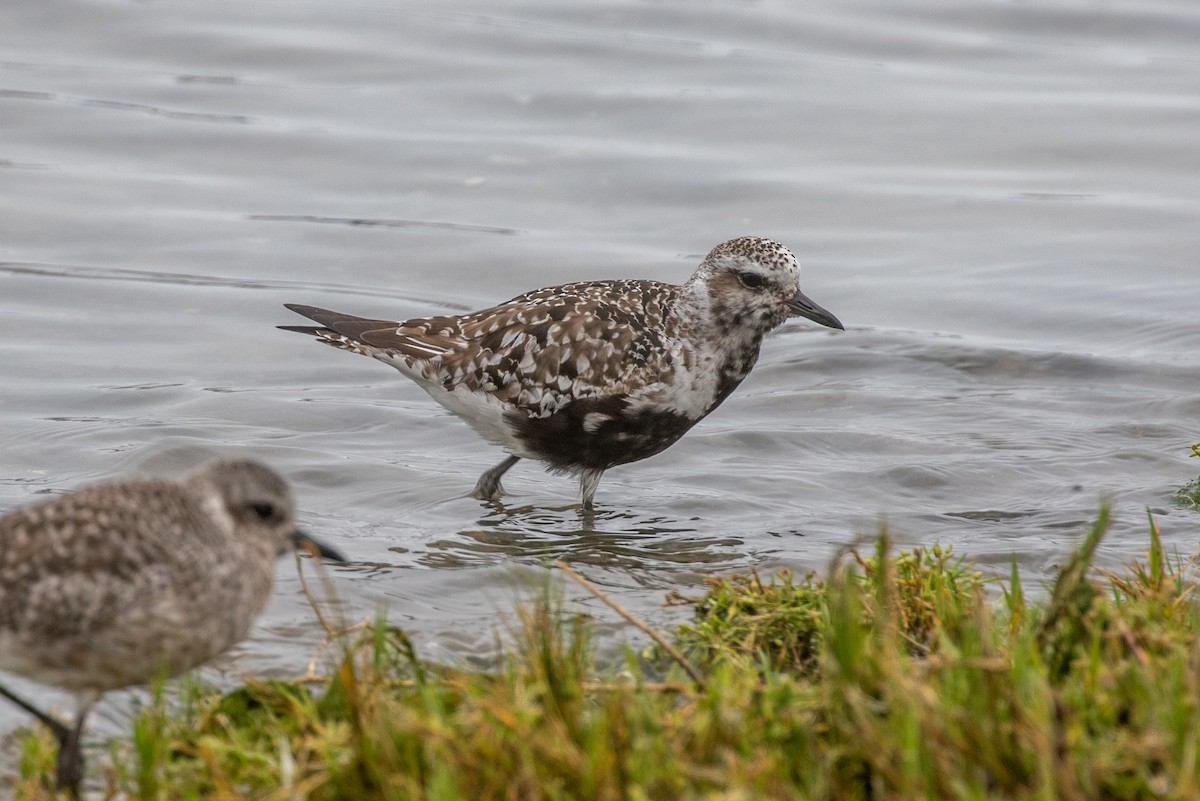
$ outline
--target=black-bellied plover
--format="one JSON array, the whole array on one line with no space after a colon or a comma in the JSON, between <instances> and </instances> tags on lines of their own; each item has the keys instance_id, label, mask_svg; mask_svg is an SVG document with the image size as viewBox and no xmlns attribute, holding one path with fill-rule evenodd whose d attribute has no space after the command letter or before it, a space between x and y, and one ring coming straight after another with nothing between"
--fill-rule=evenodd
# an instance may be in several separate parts
<instances>
[{"instance_id":1,"label":"black-bellied plover","mask_svg":"<svg viewBox=\"0 0 1200 801\"><path fill-rule=\"evenodd\" d=\"M748 374L757 360L763 336L794 315L840 330L843 324L800 291L798 263L789 249L767 238L741 237L716 246L682 286L644 280L580 282L532 291L496 306L468 314L395 321L361 318L304 305L285 305L320 325L279 327L312 335L333 346L382 360L410 378L447 409L466 420L485 439L508 450L510 457L481 475L473 494L493 499L502 493L500 478L522 457L544 461L552 470L578 475L584 508L590 510L598 482L606 469L662 452L722 402Z\"/></svg>"},{"instance_id":2,"label":"black-bellied plover","mask_svg":"<svg viewBox=\"0 0 1200 801\"><path fill-rule=\"evenodd\" d=\"M284 480L267 467L252 461L215 461L176 482L148 479L97 485L8 513L0 519L0 669L76 693L79 709L70 728L1 686L0 693L45 723L60 741L55 781L77 797L84 766L79 740L86 716L102 692L178 674L206 662L243 638L267 601L272 588L275 558L288 548L313 548L326 558L342 562L341 555L296 528L292 496Z\"/></svg>"}]
</instances>

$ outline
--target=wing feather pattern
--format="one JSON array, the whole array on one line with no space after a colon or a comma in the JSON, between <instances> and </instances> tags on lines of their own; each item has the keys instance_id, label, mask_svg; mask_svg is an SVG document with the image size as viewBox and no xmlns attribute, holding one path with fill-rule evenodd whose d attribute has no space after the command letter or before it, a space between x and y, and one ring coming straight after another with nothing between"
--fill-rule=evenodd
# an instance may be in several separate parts
<instances>
[{"instance_id":1,"label":"wing feather pattern","mask_svg":"<svg viewBox=\"0 0 1200 801\"><path fill-rule=\"evenodd\" d=\"M362 318L309 306L286 304L288 308L314 321L321 327L285 326L281 328L315 336L332 345L376 358L400 367L396 359L404 359L404 367L450 392L458 388L485 393L535 416L550 414L576 399L626 395L635 387L664 378L671 368L663 321L674 286L645 281L598 281L564 285L530 292L493 307L468 314L393 321Z\"/></svg>"}]
</instances>

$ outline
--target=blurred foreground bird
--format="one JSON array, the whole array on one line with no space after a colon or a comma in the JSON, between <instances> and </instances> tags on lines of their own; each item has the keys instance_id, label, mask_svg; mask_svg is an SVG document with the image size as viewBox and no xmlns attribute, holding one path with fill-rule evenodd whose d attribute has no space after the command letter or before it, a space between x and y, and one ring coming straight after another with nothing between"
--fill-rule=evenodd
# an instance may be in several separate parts
<instances>
[{"instance_id":1,"label":"blurred foreground bird","mask_svg":"<svg viewBox=\"0 0 1200 801\"><path fill-rule=\"evenodd\" d=\"M297 529L291 492L283 479L270 469L254 461L215 461L178 481L146 479L97 485L11 512L0 519L0 669L73 692L79 700L74 724L68 727L0 685L0 693L52 729L59 742L55 783L78 797L85 766L79 744L86 715L103 692L189 671L218 655L245 636L271 594L276 556L292 548L312 549L328 560L344 561L340 554Z\"/></svg>"}]
</instances>

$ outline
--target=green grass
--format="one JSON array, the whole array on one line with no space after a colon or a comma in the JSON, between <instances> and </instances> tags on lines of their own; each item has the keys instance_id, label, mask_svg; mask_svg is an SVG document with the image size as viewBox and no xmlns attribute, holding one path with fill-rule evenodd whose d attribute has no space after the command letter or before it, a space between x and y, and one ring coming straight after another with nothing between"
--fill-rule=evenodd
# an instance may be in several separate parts
<instances>
[{"instance_id":1,"label":"green grass","mask_svg":"<svg viewBox=\"0 0 1200 801\"><path fill-rule=\"evenodd\" d=\"M1200 797L1200 610L1189 566L1166 555L1151 519L1146 560L1112 573L1091 567L1109 520L1104 508L1050 587L1028 593L1015 566L1006 581L987 580L967 561L938 546L892 554L884 534L869 555L848 551L822 576L735 576L711 579L688 622L671 639L702 680L694 682L673 656L630 653L617 665L596 666L587 620L564 613L552 592L519 609L502 663L491 673L444 667L421 661L404 634L381 620L347 644L322 684L255 681L225 696L186 681L169 703L160 694L132 719L132 733L90 764L112 794L145 801L165 799L419 799L428 800L590 799L632 801L659 799L1183 799ZM54 750L47 734L35 729L20 739L16 799L47 799Z\"/></svg>"},{"instance_id":2,"label":"green grass","mask_svg":"<svg viewBox=\"0 0 1200 801\"><path fill-rule=\"evenodd\" d=\"M1200 510L1200 477L1190 481L1177 491L1174 498L1178 505L1195 510ZM1200 442L1191 446L1191 457L1200 457Z\"/></svg>"}]
</instances>

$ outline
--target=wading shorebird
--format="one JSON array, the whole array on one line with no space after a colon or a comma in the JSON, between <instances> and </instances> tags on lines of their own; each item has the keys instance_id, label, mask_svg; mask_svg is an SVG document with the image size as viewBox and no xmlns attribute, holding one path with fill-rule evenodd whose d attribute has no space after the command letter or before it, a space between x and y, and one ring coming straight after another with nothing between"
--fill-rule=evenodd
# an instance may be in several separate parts
<instances>
[{"instance_id":1,"label":"wading shorebird","mask_svg":"<svg viewBox=\"0 0 1200 801\"><path fill-rule=\"evenodd\" d=\"M383 361L410 378L445 408L464 419L486 440L507 450L510 456L481 475L473 494L485 500L500 497L502 476L523 457L543 461L550 470L578 476L584 509L591 509L598 482L606 469L649 457L666 449L728 397L755 365L763 337L792 316L802 316L828 327L844 329L838 319L799 291L799 265L789 249L769 239L742 236L714 247L687 283L676 285L641 279L582 282L535 290L490 308L468 314L395 321L362 318L310 306L285 304L319 325L278 327L315 336L327 344Z\"/></svg>"},{"instance_id":2,"label":"wading shorebird","mask_svg":"<svg viewBox=\"0 0 1200 801\"><path fill-rule=\"evenodd\" d=\"M103 692L185 672L217 656L244 637L271 595L276 557L290 548L313 549L326 559L344 561L340 554L297 529L291 493L282 477L255 461L215 461L177 482L149 479L95 485L12 512L0 518L0 669L76 693L79 707L70 727L0 686L0 693L44 723L59 740L55 783L77 798L85 767L80 745L85 717Z\"/></svg>"}]
</instances>

